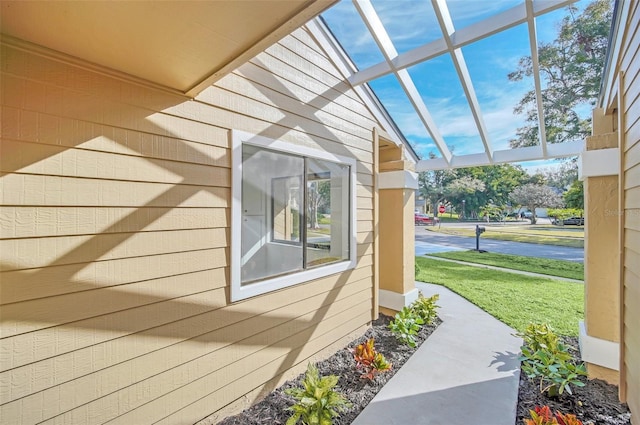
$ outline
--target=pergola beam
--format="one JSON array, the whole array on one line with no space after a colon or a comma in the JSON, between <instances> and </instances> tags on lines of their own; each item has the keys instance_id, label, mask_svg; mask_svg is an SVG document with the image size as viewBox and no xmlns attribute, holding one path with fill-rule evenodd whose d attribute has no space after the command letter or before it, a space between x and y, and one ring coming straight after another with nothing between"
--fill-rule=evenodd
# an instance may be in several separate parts
<instances>
[{"instance_id":1,"label":"pergola beam","mask_svg":"<svg viewBox=\"0 0 640 425\"><path fill-rule=\"evenodd\" d=\"M451 49L457 49L528 21L526 6L522 4L464 28L454 31L451 35ZM399 55L392 60L394 69L403 69L431 59L447 52L449 48L444 37L420 46ZM349 80L351 84L356 85L362 84L393 72L392 65L385 61L359 71L354 74ZM533 5L533 16L535 17L569 5L578 0L546 1L537 0ZM353 0L356 5L358 0Z\"/></svg>"},{"instance_id":2,"label":"pergola beam","mask_svg":"<svg viewBox=\"0 0 640 425\"><path fill-rule=\"evenodd\" d=\"M543 154L541 146L535 146L495 151L493 155L493 164L511 163L571 157L580 155L584 149L584 141L574 141L548 145L546 154ZM440 158L421 160L416 164L416 172L470 167L475 166L491 165L483 154L469 154L465 155L454 155L449 163Z\"/></svg>"},{"instance_id":3,"label":"pergola beam","mask_svg":"<svg viewBox=\"0 0 640 425\"><path fill-rule=\"evenodd\" d=\"M393 61L398 55L396 50L378 15L369 0L364 0L358 1L354 0L354 4L357 10L381 51L389 68L392 70L427 131L435 143L442 156L448 163L451 159L452 155L422 98L414 83L406 69L396 69L393 65Z\"/></svg>"},{"instance_id":4,"label":"pergola beam","mask_svg":"<svg viewBox=\"0 0 640 425\"><path fill-rule=\"evenodd\" d=\"M536 24L535 23L533 5L533 0L526 0L527 22L529 36L529 40L533 71L533 75L535 88L538 122L539 137L543 155L546 156L547 150L546 130L544 116L544 109L543 104L538 53Z\"/></svg>"},{"instance_id":5,"label":"pergola beam","mask_svg":"<svg viewBox=\"0 0 640 425\"><path fill-rule=\"evenodd\" d=\"M443 34L461 84L464 91L477 128L484 147L486 157L489 163L492 163L492 151L489 137L472 81L461 48L453 48L453 44L450 36L455 33L454 25L449 12L446 2L443 0L432 0L432 4Z\"/></svg>"}]
</instances>

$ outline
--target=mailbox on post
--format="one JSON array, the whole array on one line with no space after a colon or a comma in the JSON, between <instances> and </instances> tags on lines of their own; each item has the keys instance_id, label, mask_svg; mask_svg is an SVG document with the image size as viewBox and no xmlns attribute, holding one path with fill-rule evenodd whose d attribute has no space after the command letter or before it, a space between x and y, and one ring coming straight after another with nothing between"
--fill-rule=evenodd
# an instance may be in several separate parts
<instances>
[{"instance_id":1,"label":"mailbox on post","mask_svg":"<svg viewBox=\"0 0 640 425\"><path fill-rule=\"evenodd\" d=\"M476 225L475 233L476 235L476 251L480 252L479 245L479 239L481 234L485 232L485 227L482 227L478 225Z\"/></svg>"}]
</instances>

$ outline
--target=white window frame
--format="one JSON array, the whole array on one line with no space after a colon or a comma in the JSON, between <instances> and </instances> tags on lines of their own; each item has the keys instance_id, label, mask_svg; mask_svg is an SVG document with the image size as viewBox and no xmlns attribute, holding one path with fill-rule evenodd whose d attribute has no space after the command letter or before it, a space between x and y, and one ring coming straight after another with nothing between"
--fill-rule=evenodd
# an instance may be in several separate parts
<instances>
[{"instance_id":1,"label":"white window frame","mask_svg":"<svg viewBox=\"0 0 640 425\"><path fill-rule=\"evenodd\" d=\"M355 159L338 155L318 149L311 148L280 140L276 140L242 131L232 130L230 134L230 142L232 149L232 169L231 182L232 186L231 221L231 285L230 298L232 302L238 301L338 273L355 268L357 259L357 248L356 169L356 163ZM242 147L244 143L288 154L325 160L350 166L349 227L350 231L349 244L349 259L344 261L320 266L305 270L242 285L241 276L242 204Z\"/></svg>"}]
</instances>

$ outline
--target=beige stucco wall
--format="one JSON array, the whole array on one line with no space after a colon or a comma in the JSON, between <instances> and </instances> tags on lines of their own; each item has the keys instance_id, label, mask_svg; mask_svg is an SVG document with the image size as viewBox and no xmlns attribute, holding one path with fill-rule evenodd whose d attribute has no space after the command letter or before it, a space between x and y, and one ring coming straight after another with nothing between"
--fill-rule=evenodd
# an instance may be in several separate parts
<instances>
[{"instance_id":1,"label":"beige stucco wall","mask_svg":"<svg viewBox=\"0 0 640 425\"><path fill-rule=\"evenodd\" d=\"M0 416L3 423L176 423L192 423L213 412L233 413L292 374L302 370L308 361L363 332L372 316L373 260L373 167L372 128L379 126L356 93L346 90L337 72L306 30L298 30L193 99L122 80L96 70L2 44L2 129L0 190L1 264ZM357 265L354 270L232 304L229 297L230 234L230 129L237 129L353 157L357 160Z\"/></svg>"},{"instance_id":2,"label":"beige stucco wall","mask_svg":"<svg viewBox=\"0 0 640 425\"><path fill-rule=\"evenodd\" d=\"M640 2L620 2L617 9L621 20L616 24L608 61L610 70L603 82L607 104L602 105L608 120L594 121L594 130L599 126L604 134L610 126L615 132L620 152L618 195L612 213L618 221L618 245L616 251L619 267L609 278L618 285L603 284L597 289L604 298L605 306L612 296L606 297L607 288L618 297L619 314L612 303L610 316L603 314L604 308L599 309L597 300L587 306L587 315L596 313L600 323L593 323L593 330L612 340L618 336L620 340L620 398L626 400L632 413L632 423L639 424L640 404L640 180L640 80L638 76L640 68ZM618 319L617 329L612 329L611 317ZM603 196L605 201L610 198L606 190ZM590 243L597 243L590 237Z\"/></svg>"}]
</instances>

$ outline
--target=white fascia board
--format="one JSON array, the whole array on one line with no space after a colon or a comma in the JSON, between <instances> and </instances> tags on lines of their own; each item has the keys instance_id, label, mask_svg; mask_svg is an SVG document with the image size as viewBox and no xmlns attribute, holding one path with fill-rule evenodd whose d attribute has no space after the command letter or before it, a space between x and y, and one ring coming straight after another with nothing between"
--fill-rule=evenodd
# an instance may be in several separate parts
<instances>
[{"instance_id":1,"label":"white fascia board","mask_svg":"<svg viewBox=\"0 0 640 425\"><path fill-rule=\"evenodd\" d=\"M578 163L578 176L580 180L588 177L609 176L618 175L620 171L620 148L609 148L607 149L589 150L583 151L580 155Z\"/></svg>"},{"instance_id":2,"label":"white fascia board","mask_svg":"<svg viewBox=\"0 0 640 425\"><path fill-rule=\"evenodd\" d=\"M544 159L542 152L541 146L529 146L531 147L516 148L512 149L500 150L494 152L494 162L498 163L502 163L519 162L533 160Z\"/></svg>"},{"instance_id":3,"label":"white fascia board","mask_svg":"<svg viewBox=\"0 0 640 425\"><path fill-rule=\"evenodd\" d=\"M403 294L395 292L382 289L379 290L379 306L387 308L396 311L400 311L406 306L411 305L414 301L418 299L419 295L419 291L416 287L410 291Z\"/></svg>"},{"instance_id":4,"label":"white fascia board","mask_svg":"<svg viewBox=\"0 0 640 425\"><path fill-rule=\"evenodd\" d=\"M378 176L378 189L382 190L385 189L418 189L418 174L414 172L406 170L399 170L395 171L381 172Z\"/></svg>"},{"instance_id":5,"label":"white fascia board","mask_svg":"<svg viewBox=\"0 0 640 425\"><path fill-rule=\"evenodd\" d=\"M584 321L580 321L579 326L579 342L582 361L615 370L619 372L619 361L620 343L605 340L588 335Z\"/></svg>"},{"instance_id":6,"label":"white fascia board","mask_svg":"<svg viewBox=\"0 0 640 425\"><path fill-rule=\"evenodd\" d=\"M451 167L447 161L443 158L433 158L431 159L424 159L419 161L416 165L416 172L432 171L450 169Z\"/></svg>"},{"instance_id":7,"label":"white fascia board","mask_svg":"<svg viewBox=\"0 0 640 425\"><path fill-rule=\"evenodd\" d=\"M475 153L477 154L458 155L454 155L451 161L451 168L464 168L469 167L491 165L492 163L489 159L485 153Z\"/></svg>"},{"instance_id":8,"label":"white fascia board","mask_svg":"<svg viewBox=\"0 0 640 425\"><path fill-rule=\"evenodd\" d=\"M549 144L547 146L547 155L542 159L561 158L565 157L578 156L585 148L585 143L582 139L578 141Z\"/></svg>"}]
</instances>

